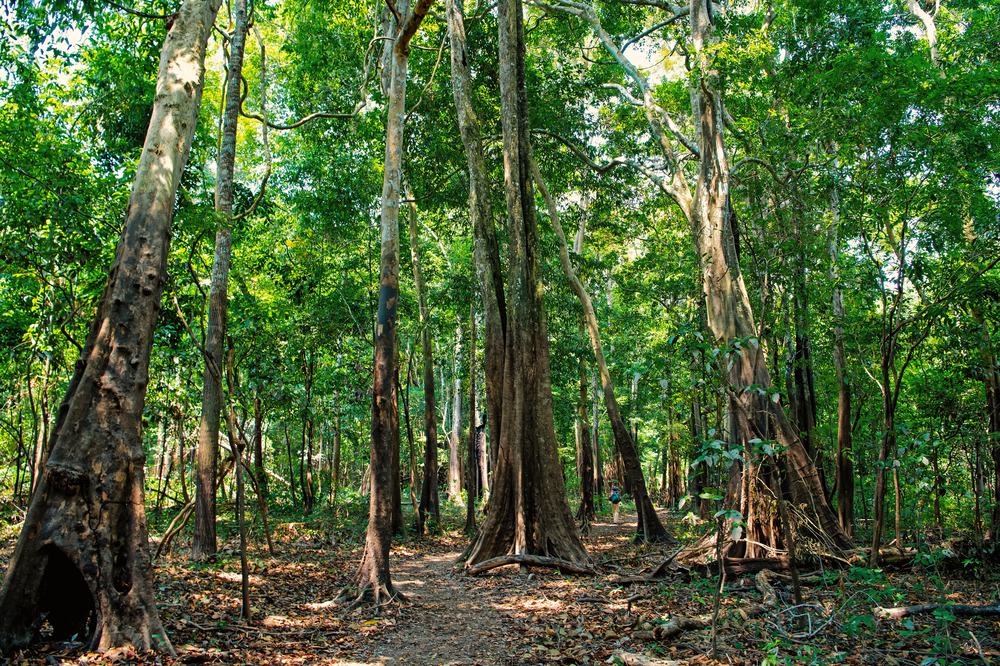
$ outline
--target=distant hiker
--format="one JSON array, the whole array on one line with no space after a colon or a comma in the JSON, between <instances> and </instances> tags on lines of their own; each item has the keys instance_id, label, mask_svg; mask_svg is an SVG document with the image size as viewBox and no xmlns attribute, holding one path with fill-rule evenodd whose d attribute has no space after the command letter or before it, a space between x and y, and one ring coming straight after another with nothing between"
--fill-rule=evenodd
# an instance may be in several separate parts
<instances>
[{"instance_id":1,"label":"distant hiker","mask_svg":"<svg viewBox=\"0 0 1000 666\"><path fill-rule=\"evenodd\" d=\"M612 504L613 514L613 522L617 524L619 521L621 495L619 487L615 484L613 484L611 490L611 495L609 499Z\"/></svg>"}]
</instances>

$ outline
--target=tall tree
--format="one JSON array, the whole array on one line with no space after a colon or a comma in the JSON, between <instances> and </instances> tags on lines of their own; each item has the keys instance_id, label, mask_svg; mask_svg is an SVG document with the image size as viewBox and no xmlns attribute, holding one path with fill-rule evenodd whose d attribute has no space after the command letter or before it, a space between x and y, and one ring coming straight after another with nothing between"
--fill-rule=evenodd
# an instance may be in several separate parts
<instances>
[{"instance_id":1,"label":"tall tree","mask_svg":"<svg viewBox=\"0 0 1000 666\"><path fill-rule=\"evenodd\" d=\"M589 558L577 532L567 501L555 437L549 359L549 345L539 264L537 226L531 171L525 65L524 29L521 0L501 0L498 9L501 111L503 131L505 186L510 241L502 405L497 462L492 489L490 510L467 559L473 565L509 555L540 555L586 566Z\"/></svg>"},{"instance_id":2,"label":"tall tree","mask_svg":"<svg viewBox=\"0 0 1000 666\"><path fill-rule=\"evenodd\" d=\"M407 71L411 41L435 0L419 0L411 13L408 0L400 0L394 5L387 49L390 81L382 199L379 295L375 340L375 369L372 412L370 512L364 554L357 574L358 594L355 604L369 597L377 604L402 597L391 583L389 564L394 493L391 455L399 442L397 320L399 293L399 209L402 197L402 163Z\"/></svg>"},{"instance_id":3,"label":"tall tree","mask_svg":"<svg viewBox=\"0 0 1000 666\"><path fill-rule=\"evenodd\" d=\"M440 508L437 478L438 458L437 433L437 411L436 407L432 333L430 327L430 314L427 298L427 288L423 277L417 218L417 207L411 190L407 189L407 198L409 202L408 224L412 265L417 296L420 328L420 338L423 364L424 412L425 437L423 479L419 505L416 516L416 525L418 534L422 534L426 528L428 519L433 519L436 530L440 523Z\"/></svg>"},{"instance_id":4,"label":"tall tree","mask_svg":"<svg viewBox=\"0 0 1000 666\"><path fill-rule=\"evenodd\" d=\"M23 527L0 588L0 647L5 653L33 642L47 617L57 640L79 635L96 650L128 645L174 653L156 610L145 515L142 422L154 328L165 281L172 215L181 178L195 131L204 83L204 60L207 42L221 2L213 0L187 0L176 14L161 51L155 101L124 221L123 231L97 311L53 426L49 458L27 511Z\"/></svg>"},{"instance_id":5,"label":"tall tree","mask_svg":"<svg viewBox=\"0 0 1000 666\"><path fill-rule=\"evenodd\" d=\"M504 341L507 321L502 272L492 205L491 183L486 166L480 124L472 103L470 74L471 56L467 47L462 4L459 0L446 0L446 6L450 51L452 88L460 132L468 164L469 176L469 203L473 228L475 269L479 284L483 306L484 326L483 338L487 420L489 432L489 468L495 470L501 424L505 345Z\"/></svg>"},{"instance_id":6,"label":"tall tree","mask_svg":"<svg viewBox=\"0 0 1000 666\"><path fill-rule=\"evenodd\" d=\"M216 188L216 204L217 226L213 264L210 286L208 323L205 335L202 410L198 441L194 535L192 540L191 559L201 560L217 551L216 525L216 482L219 452L220 417L223 399L221 370L224 366L224 347L228 306L228 282L231 263L233 200L237 129L241 99L242 66L249 20L246 0L237 0L234 7L234 27L230 42Z\"/></svg>"},{"instance_id":7,"label":"tall tree","mask_svg":"<svg viewBox=\"0 0 1000 666\"><path fill-rule=\"evenodd\" d=\"M571 263L566 237L561 225L555 201L545 185L535 160L531 158L532 175L548 207L550 220L558 242L560 261L565 275L583 308L585 320L601 380L606 409L614 436L616 449L624 463L624 483L634 497L637 513L636 541L676 543L675 539L665 530L656 513L649 495L635 442L625 425L619 410L613 384L604 353L597 318L589 295Z\"/></svg>"},{"instance_id":8,"label":"tall tree","mask_svg":"<svg viewBox=\"0 0 1000 666\"><path fill-rule=\"evenodd\" d=\"M730 166L727 150L725 128L728 115L717 83L719 76L717 58L722 58L713 13L722 8L700 0L692 0L689 5L664 5L670 15L668 24L688 18L686 41L692 67L687 96L696 138L690 138L671 114L659 104L647 77L627 56L604 26L596 9L587 3L565 0L548 4L535 0L545 11L576 16L591 26L593 32L623 70L636 95L624 85L610 84L624 101L641 109L663 164L661 171L639 162L622 160L645 175L677 206L689 224L700 264L707 309L707 325L717 345L732 351L724 357L733 362L724 371L733 394L726 399L739 401L752 416L756 432L734 432L733 439L748 448L754 439L776 439L785 450L793 499L810 508L814 522L842 548L851 546L826 499L815 464L781 407L768 398L772 382L739 261L737 222L730 198L730 176L742 166L763 162L755 157ZM769 543L769 522L763 518L768 510L760 500L768 491L756 475L753 466L732 465L736 491L727 497L730 508L739 509L748 525L747 538L727 546L727 553L734 556L756 552L754 543ZM691 156L699 166L693 179L685 172L684 163ZM763 392L743 389L753 386L765 388ZM578 148L573 151L586 158Z\"/></svg>"}]
</instances>

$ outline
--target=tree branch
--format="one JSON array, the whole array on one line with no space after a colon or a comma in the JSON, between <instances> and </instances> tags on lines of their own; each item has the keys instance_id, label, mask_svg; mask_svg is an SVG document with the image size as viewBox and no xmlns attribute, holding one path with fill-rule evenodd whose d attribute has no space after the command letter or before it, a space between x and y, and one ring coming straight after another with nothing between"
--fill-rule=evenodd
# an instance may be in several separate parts
<instances>
[{"instance_id":1,"label":"tree branch","mask_svg":"<svg viewBox=\"0 0 1000 666\"><path fill-rule=\"evenodd\" d=\"M124 6L110 0L106 0L107 4L114 8L139 17L142 18L160 20L166 20L171 18L175 14L152 14L138 11Z\"/></svg>"},{"instance_id":2,"label":"tree branch","mask_svg":"<svg viewBox=\"0 0 1000 666\"><path fill-rule=\"evenodd\" d=\"M557 134L545 130L533 129L530 131L534 134L544 135L557 140L566 146L569 150L594 171L599 174L603 174L608 172L620 165L626 164L625 159L618 157L613 159L603 166L596 163L578 147L573 144L567 139Z\"/></svg>"}]
</instances>

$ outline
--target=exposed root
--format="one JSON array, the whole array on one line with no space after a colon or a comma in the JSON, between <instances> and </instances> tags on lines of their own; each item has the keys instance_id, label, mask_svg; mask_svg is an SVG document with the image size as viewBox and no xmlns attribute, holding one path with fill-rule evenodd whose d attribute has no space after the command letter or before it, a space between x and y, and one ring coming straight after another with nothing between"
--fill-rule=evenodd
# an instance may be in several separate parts
<instances>
[{"instance_id":1,"label":"exposed root","mask_svg":"<svg viewBox=\"0 0 1000 666\"><path fill-rule=\"evenodd\" d=\"M650 641L671 639L685 632L706 629L712 625L712 613L699 616L691 617L676 617L666 624L658 626L650 631L642 631L634 632L632 638ZM768 574L774 575L769 571L760 571L755 580L757 588L764 596L764 603L745 609L732 609L719 612L718 621L724 620L729 617L738 617L744 621L749 618L762 615L773 610L777 603L777 599L773 587L768 580Z\"/></svg>"},{"instance_id":2,"label":"exposed root","mask_svg":"<svg viewBox=\"0 0 1000 666\"><path fill-rule=\"evenodd\" d=\"M507 555L490 559L473 566L467 567L466 571L467 575L478 575L492 569L502 566L514 564L547 568L556 568L560 571L592 576L597 575L597 571L592 566L573 562L559 558L523 554L519 555Z\"/></svg>"},{"instance_id":3,"label":"exposed root","mask_svg":"<svg viewBox=\"0 0 1000 666\"><path fill-rule=\"evenodd\" d=\"M409 600L403 593L399 591L390 583L369 583L360 588L345 587L333 602L337 604L347 604L342 615L345 615L356 608L363 606L373 606L377 611L381 606L393 603L408 604Z\"/></svg>"}]
</instances>

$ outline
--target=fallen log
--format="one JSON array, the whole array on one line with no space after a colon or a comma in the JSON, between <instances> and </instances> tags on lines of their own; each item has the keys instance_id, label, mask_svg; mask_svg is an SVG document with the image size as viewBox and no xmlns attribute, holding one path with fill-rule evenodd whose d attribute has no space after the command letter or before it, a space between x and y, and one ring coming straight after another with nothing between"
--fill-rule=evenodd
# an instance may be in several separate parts
<instances>
[{"instance_id":1,"label":"fallen log","mask_svg":"<svg viewBox=\"0 0 1000 666\"><path fill-rule=\"evenodd\" d=\"M875 607L875 615L880 618L887 619L900 619L904 617L931 612L943 608L957 616L995 616L1000 615L1000 604L993 604L981 606L958 604L948 604L935 603L903 607Z\"/></svg>"},{"instance_id":2,"label":"fallen log","mask_svg":"<svg viewBox=\"0 0 1000 666\"><path fill-rule=\"evenodd\" d=\"M687 661L667 660L626 652L620 650L616 650L612 652L612 657L617 659L627 666L685 666Z\"/></svg>"},{"instance_id":3,"label":"fallen log","mask_svg":"<svg viewBox=\"0 0 1000 666\"><path fill-rule=\"evenodd\" d=\"M671 619L668 623L655 627L651 630L633 632L632 637L639 640L653 641L658 640L666 640L677 636L687 631L695 631L711 627L712 621L712 613L699 616L691 617L678 617ZM775 574L768 570L761 570L755 578L755 583L758 589L764 597L763 603L746 609L730 609L720 612L718 620L722 621L731 618L738 617L744 621L750 618L762 615L774 609L777 603L777 597L773 588L768 579Z\"/></svg>"},{"instance_id":4,"label":"fallen log","mask_svg":"<svg viewBox=\"0 0 1000 666\"><path fill-rule=\"evenodd\" d=\"M555 568L561 571L592 576L597 575L597 570L585 564L581 564L558 558L525 554L496 557L466 568L466 574L471 575L478 575L492 569L502 566L514 564L547 568Z\"/></svg>"},{"instance_id":5,"label":"fallen log","mask_svg":"<svg viewBox=\"0 0 1000 666\"><path fill-rule=\"evenodd\" d=\"M699 616L691 617L680 617L674 618L665 624L657 626L652 630L637 631L632 634L633 639L652 641L657 640L666 640L677 636L687 631L695 631L710 628L712 621L712 613ZM730 618L738 617L743 620L762 615L769 609L761 605L743 609L732 609L720 612L718 620L723 621Z\"/></svg>"}]
</instances>

